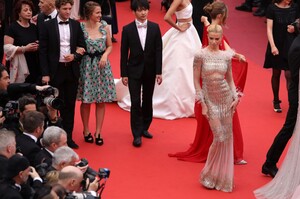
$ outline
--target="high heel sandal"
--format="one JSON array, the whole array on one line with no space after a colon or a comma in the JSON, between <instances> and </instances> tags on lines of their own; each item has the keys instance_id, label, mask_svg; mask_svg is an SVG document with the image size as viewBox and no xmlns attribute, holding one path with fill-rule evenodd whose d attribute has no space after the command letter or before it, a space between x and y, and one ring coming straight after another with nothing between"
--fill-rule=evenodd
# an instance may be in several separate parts
<instances>
[{"instance_id":1,"label":"high heel sandal","mask_svg":"<svg viewBox=\"0 0 300 199\"><path fill-rule=\"evenodd\" d=\"M282 112L282 110L280 106L281 100L274 100L273 103L273 107L275 112L280 113Z\"/></svg>"},{"instance_id":2,"label":"high heel sandal","mask_svg":"<svg viewBox=\"0 0 300 199\"><path fill-rule=\"evenodd\" d=\"M85 142L89 143L93 143L94 141L93 137L92 136L90 132L86 137L84 131L83 133Z\"/></svg>"},{"instance_id":3,"label":"high heel sandal","mask_svg":"<svg viewBox=\"0 0 300 199\"><path fill-rule=\"evenodd\" d=\"M96 132L94 135L95 137L95 141L96 145L100 146L103 145L104 141L103 142L103 137L102 139L100 134L97 135L99 136L97 136Z\"/></svg>"}]
</instances>

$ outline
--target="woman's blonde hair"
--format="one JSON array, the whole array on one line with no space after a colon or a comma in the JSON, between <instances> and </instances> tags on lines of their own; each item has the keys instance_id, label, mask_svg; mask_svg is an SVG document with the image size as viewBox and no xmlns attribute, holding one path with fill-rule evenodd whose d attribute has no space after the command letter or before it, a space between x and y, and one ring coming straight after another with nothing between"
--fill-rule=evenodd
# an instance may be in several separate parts
<instances>
[{"instance_id":1,"label":"woman's blonde hair","mask_svg":"<svg viewBox=\"0 0 300 199\"><path fill-rule=\"evenodd\" d=\"M208 30L207 28L208 33L216 33L223 34L223 30L221 26L219 25L209 25Z\"/></svg>"}]
</instances>

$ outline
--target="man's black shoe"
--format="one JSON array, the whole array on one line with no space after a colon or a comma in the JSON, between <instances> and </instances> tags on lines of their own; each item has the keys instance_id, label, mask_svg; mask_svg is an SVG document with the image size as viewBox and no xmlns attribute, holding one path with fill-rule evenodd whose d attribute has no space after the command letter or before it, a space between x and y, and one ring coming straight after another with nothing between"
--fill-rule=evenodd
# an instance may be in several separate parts
<instances>
[{"instance_id":1,"label":"man's black shoe","mask_svg":"<svg viewBox=\"0 0 300 199\"><path fill-rule=\"evenodd\" d=\"M143 131L142 136L146 138L150 139L154 138L152 137L154 136L147 131Z\"/></svg>"},{"instance_id":2,"label":"man's black shoe","mask_svg":"<svg viewBox=\"0 0 300 199\"><path fill-rule=\"evenodd\" d=\"M138 147L140 147L142 143L141 138L142 137L136 137L138 138L134 138L133 142L133 146Z\"/></svg>"},{"instance_id":3,"label":"man's black shoe","mask_svg":"<svg viewBox=\"0 0 300 199\"><path fill-rule=\"evenodd\" d=\"M265 14L265 9L259 8L253 13L254 16L258 16L262 17L265 16L266 12Z\"/></svg>"},{"instance_id":4,"label":"man's black shoe","mask_svg":"<svg viewBox=\"0 0 300 199\"><path fill-rule=\"evenodd\" d=\"M235 9L240 11L251 12L252 12L252 7L248 5L245 3L241 4L240 6L236 6Z\"/></svg>"},{"instance_id":5,"label":"man's black shoe","mask_svg":"<svg viewBox=\"0 0 300 199\"><path fill-rule=\"evenodd\" d=\"M262 167L262 173L266 175L270 175L273 179L274 178L278 171L278 168L275 166L271 166L271 167L266 165L265 163Z\"/></svg>"},{"instance_id":6,"label":"man's black shoe","mask_svg":"<svg viewBox=\"0 0 300 199\"><path fill-rule=\"evenodd\" d=\"M77 149L80 147L72 140L68 140L67 143L68 146L73 149Z\"/></svg>"}]
</instances>

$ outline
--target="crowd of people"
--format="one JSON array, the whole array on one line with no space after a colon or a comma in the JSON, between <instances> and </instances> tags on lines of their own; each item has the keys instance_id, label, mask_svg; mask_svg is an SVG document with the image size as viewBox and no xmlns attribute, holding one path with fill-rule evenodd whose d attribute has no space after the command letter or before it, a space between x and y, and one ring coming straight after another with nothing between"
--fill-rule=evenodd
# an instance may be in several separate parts
<instances>
[{"instance_id":1,"label":"crowd of people","mask_svg":"<svg viewBox=\"0 0 300 199\"><path fill-rule=\"evenodd\" d=\"M248 65L245 56L232 50L227 39L223 34L223 27L226 23L228 12L226 4L221 1L208 1L203 4L200 13L205 13L195 24L195 1L185 0L173 0L166 10L164 19L171 27L162 37L159 24L147 19L151 3L147 0L131 0L129 5L136 19L122 28L120 65L121 81L115 85L109 56L112 51L112 43L116 41L112 34L118 33L115 1L103 1L42 0L38 1L18 0L15 1L0 1L0 10L5 6L5 13L1 17L1 34L3 34L3 53L7 61L6 66L0 66L0 104L2 111L0 118L0 190L4 198L64 198L68 195L82 194L86 198L98 198L102 179L88 165L87 160L81 160L74 150L80 147L72 139L76 100L81 101L80 112L83 129L83 138L85 142L103 146L102 127L105 115L105 103L116 101L118 92L126 93L118 98L121 107L130 111L130 124L134 147L142 147L142 138L152 139L154 135L148 131L154 117L172 119L195 116L197 120L197 129L194 142L188 151L168 155L185 161L206 162L198 180L204 187L232 193L234 186L234 164L241 165L248 164L243 155L243 139L238 114L236 109L245 86ZM264 68L272 68L273 107L275 112L282 113L279 96L280 75L283 70L287 81L289 108L285 123L268 152L266 161L261 172L274 178L269 184L255 191L256 198L291 198L300 182L297 176L299 131L297 119L299 76L299 7L290 0L260 1L247 1L237 8L237 10L250 12L255 5L260 5L254 16L266 16L268 43L265 59ZM293 140L282 167L279 171L276 165L288 141L294 133ZM89 125L91 104L95 104L96 129L93 134ZM35 12L39 6L41 13Z\"/></svg>"}]
</instances>

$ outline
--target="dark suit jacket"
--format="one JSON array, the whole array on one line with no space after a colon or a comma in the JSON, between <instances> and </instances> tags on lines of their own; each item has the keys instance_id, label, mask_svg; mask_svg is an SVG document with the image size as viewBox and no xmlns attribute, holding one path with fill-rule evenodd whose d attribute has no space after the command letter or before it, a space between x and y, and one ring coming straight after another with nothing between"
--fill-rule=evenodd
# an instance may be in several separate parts
<instances>
[{"instance_id":1,"label":"dark suit jacket","mask_svg":"<svg viewBox=\"0 0 300 199\"><path fill-rule=\"evenodd\" d=\"M8 158L2 155L0 155L0 180L5 178L6 171L8 160Z\"/></svg>"},{"instance_id":2,"label":"dark suit jacket","mask_svg":"<svg viewBox=\"0 0 300 199\"><path fill-rule=\"evenodd\" d=\"M42 76L50 76L50 80L53 81L57 76L56 72L58 67L60 51L60 38L57 17L48 21L44 22L44 28L41 29L40 34L40 49L39 53L40 57L40 64L41 68ZM85 43L82 29L79 22L69 18L70 36L71 54L74 54L76 51L76 47L81 47L85 48ZM73 73L78 79L79 75L79 63L81 56L72 62L72 67Z\"/></svg>"},{"instance_id":3,"label":"dark suit jacket","mask_svg":"<svg viewBox=\"0 0 300 199\"><path fill-rule=\"evenodd\" d=\"M143 51L140 41L135 21L123 27L122 35L121 48L121 77L137 78L141 78L143 74L147 74L155 76L157 74L162 74L162 46L161 33L158 24L152 22L148 20L147 25L147 34L145 44L145 48Z\"/></svg>"},{"instance_id":4,"label":"dark suit jacket","mask_svg":"<svg viewBox=\"0 0 300 199\"><path fill-rule=\"evenodd\" d=\"M41 148L35 143L33 139L28 136L24 134L22 134L16 137L17 148L18 146L21 151L21 153L30 161L30 165L33 165L34 163L35 158L37 154L41 151Z\"/></svg>"},{"instance_id":5,"label":"dark suit jacket","mask_svg":"<svg viewBox=\"0 0 300 199\"><path fill-rule=\"evenodd\" d=\"M53 158L51 154L46 150L44 148L36 155L35 159L34 166L40 165L41 163L45 163L49 166L53 165L52 164L52 158Z\"/></svg>"}]
</instances>

